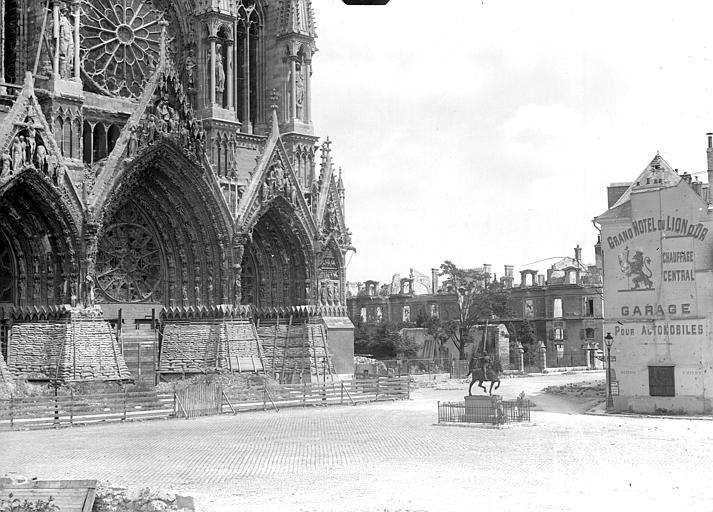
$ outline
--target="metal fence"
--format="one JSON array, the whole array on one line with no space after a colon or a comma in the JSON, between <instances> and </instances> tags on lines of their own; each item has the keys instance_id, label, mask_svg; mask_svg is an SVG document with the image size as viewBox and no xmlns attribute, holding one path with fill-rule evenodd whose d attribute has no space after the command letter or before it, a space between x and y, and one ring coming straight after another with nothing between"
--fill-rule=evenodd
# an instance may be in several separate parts
<instances>
[{"instance_id":1,"label":"metal fence","mask_svg":"<svg viewBox=\"0 0 713 512\"><path fill-rule=\"evenodd\" d=\"M531 403L528 399L500 400L494 397L489 401L475 405L471 404L467 406L465 402L438 402L438 423L475 423L498 424L529 422L530 418Z\"/></svg>"}]
</instances>

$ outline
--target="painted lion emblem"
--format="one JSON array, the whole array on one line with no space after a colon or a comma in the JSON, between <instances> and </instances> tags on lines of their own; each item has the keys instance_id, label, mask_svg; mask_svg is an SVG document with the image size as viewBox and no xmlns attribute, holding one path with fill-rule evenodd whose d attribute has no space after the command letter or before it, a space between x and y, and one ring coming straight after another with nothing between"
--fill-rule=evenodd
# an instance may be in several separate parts
<instances>
[{"instance_id":1,"label":"painted lion emblem","mask_svg":"<svg viewBox=\"0 0 713 512\"><path fill-rule=\"evenodd\" d=\"M632 289L639 289L645 287L649 289L653 288L652 276L652 272L650 268L651 259L644 256L643 251L639 250L635 251L633 257L630 258L630 252L627 245L623 253L618 255L621 272L631 279Z\"/></svg>"}]
</instances>

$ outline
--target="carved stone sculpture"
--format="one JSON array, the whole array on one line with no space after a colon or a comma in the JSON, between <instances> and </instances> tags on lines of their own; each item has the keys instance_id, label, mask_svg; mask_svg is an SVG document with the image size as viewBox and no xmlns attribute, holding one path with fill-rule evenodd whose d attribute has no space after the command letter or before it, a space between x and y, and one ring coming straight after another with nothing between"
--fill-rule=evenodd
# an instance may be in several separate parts
<instances>
[{"instance_id":1,"label":"carved stone sculpture","mask_svg":"<svg viewBox=\"0 0 713 512\"><path fill-rule=\"evenodd\" d=\"M47 151L44 145L40 144L36 148L36 154L37 169L46 175L47 173Z\"/></svg>"},{"instance_id":2,"label":"carved stone sculpture","mask_svg":"<svg viewBox=\"0 0 713 512\"><path fill-rule=\"evenodd\" d=\"M130 127L129 140L127 151L127 157L134 157L138 150L138 145L137 128L135 125Z\"/></svg>"},{"instance_id":3,"label":"carved stone sculpture","mask_svg":"<svg viewBox=\"0 0 713 512\"><path fill-rule=\"evenodd\" d=\"M19 172L24 167L25 163L25 151L23 147L23 136L19 136L14 139L12 146L12 167L15 172Z\"/></svg>"},{"instance_id":4,"label":"carved stone sculpture","mask_svg":"<svg viewBox=\"0 0 713 512\"><path fill-rule=\"evenodd\" d=\"M225 72L223 65L223 60L221 51L223 47L220 45L216 45L215 64L215 78L216 100L221 106L223 102L223 94L225 87L225 81L226 77Z\"/></svg>"},{"instance_id":5,"label":"carved stone sculpture","mask_svg":"<svg viewBox=\"0 0 713 512\"><path fill-rule=\"evenodd\" d=\"M197 63L194 57L193 50L192 48L189 48L185 63L186 78L186 82L189 89L190 90L194 88L194 71L197 66Z\"/></svg>"},{"instance_id":6,"label":"carved stone sculpture","mask_svg":"<svg viewBox=\"0 0 713 512\"><path fill-rule=\"evenodd\" d=\"M72 24L68 16L68 10L66 6L61 9L61 13L59 19L59 61L60 65L59 72L61 78L66 79L71 78L74 59L74 36Z\"/></svg>"},{"instance_id":7,"label":"carved stone sculpture","mask_svg":"<svg viewBox=\"0 0 713 512\"><path fill-rule=\"evenodd\" d=\"M12 157L8 152L4 152L1 157L2 165L1 164L0 178L4 178L12 174Z\"/></svg>"}]
</instances>

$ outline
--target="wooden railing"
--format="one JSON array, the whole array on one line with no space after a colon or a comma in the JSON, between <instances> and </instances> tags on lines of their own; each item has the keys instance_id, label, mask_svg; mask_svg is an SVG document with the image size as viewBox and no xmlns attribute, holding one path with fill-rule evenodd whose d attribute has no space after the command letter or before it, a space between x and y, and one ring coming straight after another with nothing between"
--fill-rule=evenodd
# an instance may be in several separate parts
<instances>
[{"instance_id":1,"label":"wooden railing","mask_svg":"<svg viewBox=\"0 0 713 512\"><path fill-rule=\"evenodd\" d=\"M97 423L151 419L188 418L204 415L232 413L255 410L277 410L287 407L346 405L387 400L409 399L410 395L409 377L379 377L375 378L319 383L261 386L239 393L223 390L216 383L198 384L170 393L158 393L154 390L145 391L135 390L111 393L77 394L70 391L54 396L46 396L0 400L0 430L58 428Z\"/></svg>"},{"instance_id":2,"label":"wooden railing","mask_svg":"<svg viewBox=\"0 0 713 512\"><path fill-rule=\"evenodd\" d=\"M160 394L155 391L121 391L113 393L81 394L70 393L53 396L45 396L0 400L0 430L15 429L52 428L116 421L128 421L140 419L166 418L172 415L174 402L172 394Z\"/></svg>"}]
</instances>

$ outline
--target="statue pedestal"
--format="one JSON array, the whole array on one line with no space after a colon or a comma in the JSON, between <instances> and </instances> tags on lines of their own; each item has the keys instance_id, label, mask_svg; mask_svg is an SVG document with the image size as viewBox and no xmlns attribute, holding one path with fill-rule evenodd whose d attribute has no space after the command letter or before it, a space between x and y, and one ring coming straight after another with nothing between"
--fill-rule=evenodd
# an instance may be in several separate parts
<instances>
[{"instance_id":1,"label":"statue pedestal","mask_svg":"<svg viewBox=\"0 0 713 512\"><path fill-rule=\"evenodd\" d=\"M465 396L465 414L464 421L471 423L491 423L495 424L500 423L500 416L499 411L502 411L501 402L503 398L499 395L494 395L490 396Z\"/></svg>"},{"instance_id":2,"label":"statue pedestal","mask_svg":"<svg viewBox=\"0 0 713 512\"><path fill-rule=\"evenodd\" d=\"M77 98L83 98L83 85L81 80L65 79L55 77L48 82L48 89L58 95L65 96L69 96Z\"/></svg>"}]
</instances>

